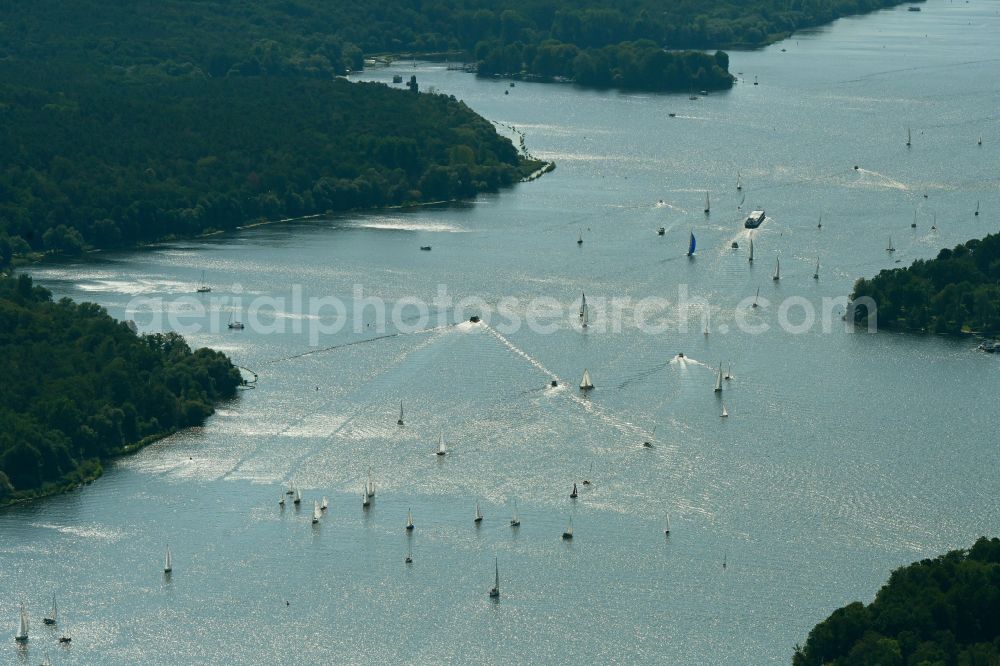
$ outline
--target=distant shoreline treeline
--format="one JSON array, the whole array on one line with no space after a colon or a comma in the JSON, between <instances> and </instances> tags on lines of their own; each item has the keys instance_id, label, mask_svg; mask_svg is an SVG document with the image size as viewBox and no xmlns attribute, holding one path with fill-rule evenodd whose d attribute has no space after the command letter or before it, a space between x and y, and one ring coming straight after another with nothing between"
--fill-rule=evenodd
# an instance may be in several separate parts
<instances>
[{"instance_id":1,"label":"distant shoreline treeline","mask_svg":"<svg viewBox=\"0 0 1000 666\"><path fill-rule=\"evenodd\" d=\"M176 430L203 423L218 401L234 396L241 379L239 372L222 353L204 349L194 351L175 333L139 336L93 303L76 304L66 298L54 303L48 290L34 285L28 275L0 279L0 375L6 379L0 384L0 504L75 486L100 474L102 461Z\"/></svg>"},{"instance_id":2,"label":"distant shoreline treeline","mask_svg":"<svg viewBox=\"0 0 1000 666\"><path fill-rule=\"evenodd\" d=\"M971 240L952 249L942 249L935 259L915 261L911 266L882 271L874 278L857 280L851 298L856 300L865 297L873 299L877 307L876 313L868 313L866 308L855 308L857 323L867 323L868 316L874 316L879 328L932 332L955 335L970 332L1000 336L1000 234L991 234L980 240Z\"/></svg>"},{"instance_id":3,"label":"distant shoreline treeline","mask_svg":"<svg viewBox=\"0 0 1000 666\"><path fill-rule=\"evenodd\" d=\"M880 666L929 665L986 666L1000 663L1000 539L979 538L970 550L958 550L897 569L869 606L856 602L839 609L812 629L804 646L797 647L792 662L794 666Z\"/></svg>"}]
</instances>

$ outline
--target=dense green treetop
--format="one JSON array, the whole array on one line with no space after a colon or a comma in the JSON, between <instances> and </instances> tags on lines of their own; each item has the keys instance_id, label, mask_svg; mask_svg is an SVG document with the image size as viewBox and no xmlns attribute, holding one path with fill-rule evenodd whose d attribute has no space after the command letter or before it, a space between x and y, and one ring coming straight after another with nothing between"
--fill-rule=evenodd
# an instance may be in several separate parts
<instances>
[{"instance_id":1,"label":"dense green treetop","mask_svg":"<svg viewBox=\"0 0 1000 666\"><path fill-rule=\"evenodd\" d=\"M242 378L224 355L204 348L193 352L181 337L175 334L138 336L93 303L76 304L66 298L54 303L49 292L33 283L28 275L0 279L0 416L0 503L40 489L78 482L98 471L100 461L145 438L204 422L218 400L233 396Z\"/></svg>"},{"instance_id":2,"label":"dense green treetop","mask_svg":"<svg viewBox=\"0 0 1000 666\"><path fill-rule=\"evenodd\" d=\"M896 570L869 606L856 602L837 610L812 630L804 647L798 648L793 659L794 666L993 666L1000 663L1000 539L981 538L968 550L953 551L932 560L924 560Z\"/></svg>"},{"instance_id":3,"label":"dense green treetop","mask_svg":"<svg viewBox=\"0 0 1000 666\"><path fill-rule=\"evenodd\" d=\"M929 331L939 333L955 334L971 331L992 335L1000 334L1000 234L992 234L980 240L971 240L952 249L942 249L935 259L915 261L911 266L882 271L873 279L861 279L855 285L852 299L871 297L877 306L877 323L879 327ZM854 311L859 322L867 321L868 309L861 307Z\"/></svg>"}]
</instances>

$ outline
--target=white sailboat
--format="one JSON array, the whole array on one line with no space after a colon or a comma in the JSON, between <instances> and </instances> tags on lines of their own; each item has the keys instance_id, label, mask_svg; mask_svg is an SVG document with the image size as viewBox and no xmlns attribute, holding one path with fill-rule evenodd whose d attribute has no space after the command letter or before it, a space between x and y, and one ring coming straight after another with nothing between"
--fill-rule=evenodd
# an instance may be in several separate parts
<instances>
[{"instance_id":1,"label":"white sailboat","mask_svg":"<svg viewBox=\"0 0 1000 666\"><path fill-rule=\"evenodd\" d=\"M589 306L584 304L582 312L582 319L581 324L582 328L587 328L589 321Z\"/></svg>"},{"instance_id":2,"label":"white sailboat","mask_svg":"<svg viewBox=\"0 0 1000 666\"><path fill-rule=\"evenodd\" d=\"M517 508L516 499L513 502L513 509L512 516L510 522L510 527L518 527L520 524L519 516Z\"/></svg>"},{"instance_id":3,"label":"white sailboat","mask_svg":"<svg viewBox=\"0 0 1000 666\"><path fill-rule=\"evenodd\" d=\"M669 514L665 514L665 527L664 532L668 537L671 531L671 526Z\"/></svg>"},{"instance_id":4,"label":"white sailboat","mask_svg":"<svg viewBox=\"0 0 1000 666\"><path fill-rule=\"evenodd\" d=\"M397 425L401 426L404 425L403 401L401 399L400 404L400 409L399 416L397 421Z\"/></svg>"},{"instance_id":5,"label":"white sailboat","mask_svg":"<svg viewBox=\"0 0 1000 666\"><path fill-rule=\"evenodd\" d=\"M751 237L750 242L750 246L748 262L753 264L754 250L753 240Z\"/></svg>"},{"instance_id":6,"label":"white sailboat","mask_svg":"<svg viewBox=\"0 0 1000 666\"><path fill-rule=\"evenodd\" d=\"M741 191L742 189L741 179L741 175L739 171L738 172L736 186L737 191Z\"/></svg>"},{"instance_id":7,"label":"white sailboat","mask_svg":"<svg viewBox=\"0 0 1000 666\"><path fill-rule=\"evenodd\" d=\"M579 312L579 316L581 319L584 317L587 306L586 298L585 293L582 292L582 298L580 307Z\"/></svg>"},{"instance_id":8,"label":"white sailboat","mask_svg":"<svg viewBox=\"0 0 1000 666\"><path fill-rule=\"evenodd\" d=\"M774 281L779 281L780 279L780 259L776 259L776 266L773 278Z\"/></svg>"},{"instance_id":9,"label":"white sailboat","mask_svg":"<svg viewBox=\"0 0 1000 666\"><path fill-rule=\"evenodd\" d=\"M570 498L575 499L578 497L577 485L574 481L573 486L570 495L569 494Z\"/></svg>"},{"instance_id":10,"label":"white sailboat","mask_svg":"<svg viewBox=\"0 0 1000 666\"><path fill-rule=\"evenodd\" d=\"M489 598L499 598L500 594L499 582L498 559L499 558L495 558L495 578L494 585L489 591Z\"/></svg>"},{"instance_id":11,"label":"white sailboat","mask_svg":"<svg viewBox=\"0 0 1000 666\"><path fill-rule=\"evenodd\" d=\"M298 505L302 504L301 503L301 494L300 490L296 487L294 491L294 495L293 504Z\"/></svg>"},{"instance_id":12,"label":"white sailboat","mask_svg":"<svg viewBox=\"0 0 1000 666\"><path fill-rule=\"evenodd\" d=\"M322 516L322 511L321 511L319 502L314 500L314 508L312 518L312 524L317 524Z\"/></svg>"},{"instance_id":13,"label":"white sailboat","mask_svg":"<svg viewBox=\"0 0 1000 666\"><path fill-rule=\"evenodd\" d=\"M230 319L227 327L231 330L242 330L245 328L244 324L240 321L234 319L234 313L230 312Z\"/></svg>"},{"instance_id":14,"label":"white sailboat","mask_svg":"<svg viewBox=\"0 0 1000 666\"><path fill-rule=\"evenodd\" d=\"M168 574L172 572L172 562L171 553L168 545L166 549L164 563L164 573Z\"/></svg>"},{"instance_id":15,"label":"white sailboat","mask_svg":"<svg viewBox=\"0 0 1000 666\"><path fill-rule=\"evenodd\" d=\"M891 240L891 236L890 236L888 241L888 245L886 249L886 251L890 253L895 252L895 249L893 245Z\"/></svg>"},{"instance_id":16,"label":"white sailboat","mask_svg":"<svg viewBox=\"0 0 1000 666\"><path fill-rule=\"evenodd\" d=\"M367 484L363 486L362 503L362 507L367 509L370 505L371 501L368 492Z\"/></svg>"},{"instance_id":17,"label":"white sailboat","mask_svg":"<svg viewBox=\"0 0 1000 666\"><path fill-rule=\"evenodd\" d=\"M279 496L279 506L284 508L285 504L285 496L282 492Z\"/></svg>"},{"instance_id":18,"label":"white sailboat","mask_svg":"<svg viewBox=\"0 0 1000 666\"><path fill-rule=\"evenodd\" d=\"M724 403L723 403L722 407L722 411L720 415L721 418L726 418L730 415L729 414Z\"/></svg>"},{"instance_id":19,"label":"white sailboat","mask_svg":"<svg viewBox=\"0 0 1000 666\"><path fill-rule=\"evenodd\" d=\"M593 462L591 461L589 469L588 477L586 478L582 481L583 485L590 485L591 483L590 477L592 476L593 468Z\"/></svg>"},{"instance_id":20,"label":"white sailboat","mask_svg":"<svg viewBox=\"0 0 1000 666\"><path fill-rule=\"evenodd\" d=\"M405 529L408 531L412 531L414 528L414 526L411 509L408 509L407 520Z\"/></svg>"},{"instance_id":21,"label":"white sailboat","mask_svg":"<svg viewBox=\"0 0 1000 666\"><path fill-rule=\"evenodd\" d=\"M653 444L652 441L655 435L655 431L657 426L655 423L650 433L649 439L643 442L643 448L653 448Z\"/></svg>"},{"instance_id":22,"label":"white sailboat","mask_svg":"<svg viewBox=\"0 0 1000 666\"><path fill-rule=\"evenodd\" d=\"M816 263L814 274L814 279L818 280L819 278L819 258L817 258Z\"/></svg>"},{"instance_id":23,"label":"white sailboat","mask_svg":"<svg viewBox=\"0 0 1000 666\"><path fill-rule=\"evenodd\" d=\"M70 643L72 639L68 630L68 624L64 616L61 622L60 622L62 629L58 642L64 644Z\"/></svg>"},{"instance_id":24,"label":"white sailboat","mask_svg":"<svg viewBox=\"0 0 1000 666\"><path fill-rule=\"evenodd\" d=\"M196 290L197 293L207 293L211 292L211 287L206 283L205 278L205 272L203 269L201 277L201 281L198 286Z\"/></svg>"},{"instance_id":25,"label":"white sailboat","mask_svg":"<svg viewBox=\"0 0 1000 666\"><path fill-rule=\"evenodd\" d=\"M728 381L732 379L731 368L731 363L729 363L726 375L725 374L724 379Z\"/></svg>"},{"instance_id":26,"label":"white sailboat","mask_svg":"<svg viewBox=\"0 0 1000 666\"><path fill-rule=\"evenodd\" d=\"M438 447L436 453L437 456L442 456L446 455L447 451L445 443L443 437L443 432L439 437Z\"/></svg>"},{"instance_id":27,"label":"white sailboat","mask_svg":"<svg viewBox=\"0 0 1000 666\"><path fill-rule=\"evenodd\" d=\"M818 220L817 228L822 228L822 214L820 214Z\"/></svg>"},{"instance_id":28,"label":"white sailboat","mask_svg":"<svg viewBox=\"0 0 1000 666\"><path fill-rule=\"evenodd\" d=\"M588 369L585 368L581 382L580 389L584 391L588 391L594 388Z\"/></svg>"},{"instance_id":29,"label":"white sailboat","mask_svg":"<svg viewBox=\"0 0 1000 666\"><path fill-rule=\"evenodd\" d=\"M370 497L374 497L376 493L375 484L373 480L371 468L370 466L368 472L367 492Z\"/></svg>"},{"instance_id":30,"label":"white sailboat","mask_svg":"<svg viewBox=\"0 0 1000 666\"><path fill-rule=\"evenodd\" d=\"M53 595L52 601L52 605L51 610L49 615L43 618L43 623L47 625L54 625L57 623L58 613L57 605L55 595Z\"/></svg>"},{"instance_id":31,"label":"white sailboat","mask_svg":"<svg viewBox=\"0 0 1000 666\"><path fill-rule=\"evenodd\" d=\"M578 235L577 245L582 245L583 243L582 234L582 230L581 230Z\"/></svg>"},{"instance_id":32,"label":"white sailboat","mask_svg":"<svg viewBox=\"0 0 1000 666\"><path fill-rule=\"evenodd\" d=\"M572 517L570 517L567 526L564 531L562 535L562 539L567 540L571 540L573 537L573 532Z\"/></svg>"},{"instance_id":33,"label":"white sailboat","mask_svg":"<svg viewBox=\"0 0 1000 666\"><path fill-rule=\"evenodd\" d=\"M329 504L327 496L323 496L320 506L321 511L327 511Z\"/></svg>"},{"instance_id":34,"label":"white sailboat","mask_svg":"<svg viewBox=\"0 0 1000 666\"><path fill-rule=\"evenodd\" d=\"M753 308L757 308L758 306L759 294L760 287L758 286L754 300L751 307Z\"/></svg>"},{"instance_id":35,"label":"white sailboat","mask_svg":"<svg viewBox=\"0 0 1000 666\"><path fill-rule=\"evenodd\" d=\"M907 130L907 137L906 146L909 147L911 146L911 130L909 127Z\"/></svg>"},{"instance_id":36,"label":"white sailboat","mask_svg":"<svg viewBox=\"0 0 1000 666\"><path fill-rule=\"evenodd\" d=\"M15 642L23 643L28 641L29 633L29 625L27 612L23 602L20 606L19 628L18 631L15 635Z\"/></svg>"},{"instance_id":37,"label":"white sailboat","mask_svg":"<svg viewBox=\"0 0 1000 666\"><path fill-rule=\"evenodd\" d=\"M710 211L710 206L709 193L710 192L706 191L705 196L705 202L704 213L709 215Z\"/></svg>"},{"instance_id":38,"label":"white sailboat","mask_svg":"<svg viewBox=\"0 0 1000 666\"><path fill-rule=\"evenodd\" d=\"M974 216L979 216L980 206L980 202L981 201L977 200Z\"/></svg>"},{"instance_id":39,"label":"white sailboat","mask_svg":"<svg viewBox=\"0 0 1000 666\"><path fill-rule=\"evenodd\" d=\"M477 525L483 521L483 514L482 514L479 502L477 500L474 521Z\"/></svg>"},{"instance_id":40,"label":"white sailboat","mask_svg":"<svg viewBox=\"0 0 1000 666\"><path fill-rule=\"evenodd\" d=\"M722 392L722 365L721 362L718 370L716 383L714 388L714 392Z\"/></svg>"}]
</instances>

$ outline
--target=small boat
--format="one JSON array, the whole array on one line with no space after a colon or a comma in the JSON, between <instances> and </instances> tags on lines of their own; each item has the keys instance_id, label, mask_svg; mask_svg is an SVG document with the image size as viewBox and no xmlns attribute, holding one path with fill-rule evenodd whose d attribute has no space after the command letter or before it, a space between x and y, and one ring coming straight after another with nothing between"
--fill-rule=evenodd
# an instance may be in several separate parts
<instances>
[{"instance_id":1,"label":"small boat","mask_svg":"<svg viewBox=\"0 0 1000 666\"><path fill-rule=\"evenodd\" d=\"M243 330L245 327L243 323L234 319L233 312L230 315L230 320L228 324L228 328L232 330Z\"/></svg>"},{"instance_id":2,"label":"small boat","mask_svg":"<svg viewBox=\"0 0 1000 666\"><path fill-rule=\"evenodd\" d=\"M569 540L573 539L573 532L572 517L570 517L569 521L562 535L562 539Z\"/></svg>"},{"instance_id":3,"label":"small boat","mask_svg":"<svg viewBox=\"0 0 1000 666\"><path fill-rule=\"evenodd\" d=\"M917 212L915 209L912 223L911 224L911 228L915 228L917 227L916 220Z\"/></svg>"},{"instance_id":4,"label":"small boat","mask_svg":"<svg viewBox=\"0 0 1000 666\"><path fill-rule=\"evenodd\" d=\"M694 254L696 249L696 240L692 230L690 233L689 242L689 247L687 252L687 256L691 258Z\"/></svg>"},{"instance_id":5,"label":"small boat","mask_svg":"<svg viewBox=\"0 0 1000 666\"><path fill-rule=\"evenodd\" d=\"M24 643L28 641L29 635L29 626L28 615L24 604L22 603L20 606L19 629L15 635L15 641L19 643Z\"/></svg>"},{"instance_id":6,"label":"small boat","mask_svg":"<svg viewBox=\"0 0 1000 666\"><path fill-rule=\"evenodd\" d=\"M819 278L819 259L817 258L814 274L814 279L818 280Z\"/></svg>"},{"instance_id":7,"label":"small boat","mask_svg":"<svg viewBox=\"0 0 1000 666\"><path fill-rule=\"evenodd\" d=\"M420 246L420 250L423 251L431 251L432 247L428 245L426 246Z\"/></svg>"},{"instance_id":8,"label":"small boat","mask_svg":"<svg viewBox=\"0 0 1000 666\"><path fill-rule=\"evenodd\" d=\"M320 506L321 511L327 511L329 504L327 496L323 496Z\"/></svg>"},{"instance_id":9,"label":"small boat","mask_svg":"<svg viewBox=\"0 0 1000 666\"><path fill-rule=\"evenodd\" d=\"M499 598L500 594L499 581L498 560L499 559L495 558L495 578L494 585L489 591L489 598Z\"/></svg>"},{"instance_id":10,"label":"small boat","mask_svg":"<svg viewBox=\"0 0 1000 666\"><path fill-rule=\"evenodd\" d=\"M728 412L724 403L723 403L721 412L720 417L725 418L729 416Z\"/></svg>"},{"instance_id":11,"label":"small boat","mask_svg":"<svg viewBox=\"0 0 1000 666\"><path fill-rule=\"evenodd\" d=\"M49 615L43 618L43 623L46 625L55 625L57 622L58 612L56 600L55 595L53 595L52 602L52 606Z\"/></svg>"},{"instance_id":12,"label":"small boat","mask_svg":"<svg viewBox=\"0 0 1000 666\"><path fill-rule=\"evenodd\" d=\"M366 509L370 507L371 501L370 497L368 493L367 484L363 488L362 503L362 507Z\"/></svg>"},{"instance_id":13,"label":"small boat","mask_svg":"<svg viewBox=\"0 0 1000 666\"><path fill-rule=\"evenodd\" d=\"M759 227L766 219L766 214L764 210L754 210L744 219L744 227L748 229L754 229Z\"/></svg>"},{"instance_id":14,"label":"small boat","mask_svg":"<svg viewBox=\"0 0 1000 666\"><path fill-rule=\"evenodd\" d=\"M978 140L978 144L977 145L981 146L982 144L982 139L981 134Z\"/></svg>"},{"instance_id":15,"label":"small boat","mask_svg":"<svg viewBox=\"0 0 1000 666\"><path fill-rule=\"evenodd\" d=\"M722 565L722 568L725 569L727 568L727 557L728 553L724 551L724 557Z\"/></svg>"},{"instance_id":16,"label":"small boat","mask_svg":"<svg viewBox=\"0 0 1000 666\"><path fill-rule=\"evenodd\" d=\"M731 249L739 249L739 245L737 241L733 241L731 244Z\"/></svg>"},{"instance_id":17,"label":"small boat","mask_svg":"<svg viewBox=\"0 0 1000 666\"><path fill-rule=\"evenodd\" d=\"M820 229L822 228L822 214L820 214L818 219L817 228Z\"/></svg>"},{"instance_id":18,"label":"small boat","mask_svg":"<svg viewBox=\"0 0 1000 666\"><path fill-rule=\"evenodd\" d=\"M730 363L727 370L727 374L723 378L728 381L732 379L731 370L731 363Z\"/></svg>"},{"instance_id":19,"label":"small boat","mask_svg":"<svg viewBox=\"0 0 1000 666\"><path fill-rule=\"evenodd\" d=\"M909 147L911 146L911 131L909 127L907 130L907 137L906 146Z\"/></svg>"},{"instance_id":20,"label":"small boat","mask_svg":"<svg viewBox=\"0 0 1000 666\"><path fill-rule=\"evenodd\" d=\"M285 495L282 493L279 497L279 506L284 507L285 505Z\"/></svg>"},{"instance_id":21,"label":"small boat","mask_svg":"<svg viewBox=\"0 0 1000 666\"><path fill-rule=\"evenodd\" d=\"M583 375L580 386L580 390L586 391L593 390L594 386L591 380L588 369L585 369Z\"/></svg>"},{"instance_id":22,"label":"small boat","mask_svg":"<svg viewBox=\"0 0 1000 666\"><path fill-rule=\"evenodd\" d=\"M404 425L403 401L401 399L400 404L400 409L399 416L397 421L397 425L402 426Z\"/></svg>"},{"instance_id":23,"label":"small boat","mask_svg":"<svg viewBox=\"0 0 1000 666\"><path fill-rule=\"evenodd\" d=\"M931 230L936 230L936 213L933 214L933 219L932 223Z\"/></svg>"},{"instance_id":24,"label":"small boat","mask_svg":"<svg viewBox=\"0 0 1000 666\"><path fill-rule=\"evenodd\" d=\"M168 574L172 572L172 562L171 553L168 545L165 552L164 569L164 573Z\"/></svg>"},{"instance_id":25,"label":"small boat","mask_svg":"<svg viewBox=\"0 0 1000 666\"><path fill-rule=\"evenodd\" d=\"M780 259L776 259L776 265L775 272L773 276L773 280L775 281L779 281L780 279Z\"/></svg>"},{"instance_id":26,"label":"small boat","mask_svg":"<svg viewBox=\"0 0 1000 666\"><path fill-rule=\"evenodd\" d=\"M669 112L667 116L673 118L676 117L676 113L674 112Z\"/></svg>"},{"instance_id":27,"label":"small boat","mask_svg":"<svg viewBox=\"0 0 1000 666\"><path fill-rule=\"evenodd\" d=\"M749 263L753 263L754 250L753 242L752 238L750 239L749 256L748 261Z\"/></svg>"},{"instance_id":28,"label":"small boat","mask_svg":"<svg viewBox=\"0 0 1000 666\"><path fill-rule=\"evenodd\" d=\"M436 453L437 456L443 456L447 454L447 449L443 437L443 432L439 436L438 447Z\"/></svg>"},{"instance_id":29,"label":"small boat","mask_svg":"<svg viewBox=\"0 0 1000 666\"><path fill-rule=\"evenodd\" d=\"M312 518L312 524L314 525L318 523L322 515L322 511L321 511L319 502L314 500L314 508Z\"/></svg>"},{"instance_id":30,"label":"small boat","mask_svg":"<svg viewBox=\"0 0 1000 666\"><path fill-rule=\"evenodd\" d=\"M578 238L577 243L579 245L583 245L582 232L581 230L578 234Z\"/></svg>"},{"instance_id":31,"label":"small boat","mask_svg":"<svg viewBox=\"0 0 1000 666\"><path fill-rule=\"evenodd\" d=\"M196 293L208 293L212 291L211 287L206 283L205 278L205 271L202 271L201 281L199 285L196 290Z\"/></svg>"},{"instance_id":32,"label":"small boat","mask_svg":"<svg viewBox=\"0 0 1000 666\"><path fill-rule=\"evenodd\" d=\"M665 228L663 227L659 227L657 231L657 235L660 236L664 236L665 234Z\"/></svg>"},{"instance_id":33,"label":"small boat","mask_svg":"<svg viewBox=\"0 0 1000 666\"><path fill-rule=\"evenodd\" d=\"M474 520L474 523L478 524L483 521L483 515L481 511L479 502L476 503L476 508Z\"/></svg>"},{"instance_id":34,"label":"small boat","mask_svg":"<svg viewBox=\"0 0 1000 666\"><path fill-rule=\"evenodd\" d=\"M300 490L296 487L294 494L293 504L298 505L302 504L301 503L301 494Z\"/></svg>"},{"instance_id":35,"label":"small boat","mask_svg":"<svg viewBox=\"0 0 1000 666\"><path fill-rule=\"evenodd\" d=\"M709 193L710 192L706 191L705 196L705 205L703 213L708 214L710 213L710 206Z\"/></svg>"},{"instance_id":36,"label":"small boat","mask_svg":"<svg viewBox=\"0 0 1000 666\"><path fill-rule=\"evenodd\" d=\"M584 305L583 309L583 313L582 317L581 326L584 329L588 327L589 319L589 306Z\"/></svg>"},{"instance_id":37,"label":"small boat","mask_svg":"<svg viewBox=\"0 0 1000 666\"><path fill-rule=\"evenodd\" d=\"M895 252L895 249L893 245L891 240L891 236L890 236L888 241L888 245L886 249L886 251L890 253Z\"/></svg>"},{"instance_id":38,"label":"small boat","mask_svg":"<svg viewBox=\"0 0 1000 666\"><path fill-rule=\"evenodd\" d=\"M578 497L577 485L578 484L574 483L570 494L570 498L575 499Z\"/></svg>"},{"instance_id":39,"label":"small boat","mask_svg":"<svg viewBox=\"0 0 1000 666\"><path fill-rule=\"evenodd\" d=\"M717 380L714 388L714 392L722 392L722 364L720 363L719 369L717 375Z\"/></svg>"},{"instance_id":40,"label":"small boat","mask_svg":"<svg viewBox=\"0 0 1000 666\"><path fill-rule=\"evenodd\" d=\"M760 287L758 287L757 290L754 300L751 307L753 308L757 308L758 306L759 294Z\"/></svg>"},{"instance_id":41,"label":"small boat","mask_svg":"<svg viewBox=\"0 0 1000 666\"><path fill-rule=\"evenodd\" d=\"M742 189L741 179L741 175L739 171L738 172L736 186L737 191L741 191Z\"/></svg>"},{"instance_id":42,"label":"small boat","mask_svg":"<svg viewBox=\"0 0 1000 666\"><path fill-rule=\"evenodd\" d=\"M406 564L412 564L413 560L412 555L412 551L408 550L408 553L404 560L405 565Z\"/></svg>"},{"instance_id":43,"label":"small boat","mask_svg":"<svg viewBox=\"0 0 1000 666\"><path fill-rule=\"evenodd\" d=\"M974 214L974 216L979 216L980 203L978 199L977 201L976 208Z\"/></svg>"},{"instance_id":44,"label":"small boat","mask_svg":"<svg viewBox=\"0 0 1000 666\"><path fill-rule=\"evenodd\" d=\"M665 525L664 534L669 537L671 530L671 526L670 519L668 514L665 514Z\"/></svg>"},{"instance_id":45,"label":"small boat","mask_svg":"<svg viewBox=\"0 0 1000 666\"><path fill-rule=\"evenodd\" d=\"M510 520L510 527L519 527L520 523L519 516L517 508L516 500L513 500L513 509L512 516Z\"/></svg>"},{"instance_id":46,"label":"small boat","mask_svg":"<svg viewBox=\"0 0 1000 666\"><path fill-rule=\"evenodd\" d=\"M412 513L410 509L408 509L407 520L405 529L408 531L412 531L414 529L414 525L412 517Z\"/></svg>"},{"instance_id":47,"label":"small boat","mask_svg":"<svg viewBox=\"0 0 1000 666\"><path fill-rule=\"evenodd\" d=\"M653 448L653 444L652 441L655 435L656 425L654 425L649 437L649 439L643 442L643 448Z\"/></svg>"},{"instance_id":48,"label":"small boat","mask_svg":"<svg viewBox=\"0 0 1000 666\"><path fill-rule=\"evenodd\" d=\"M753 85L756 86L758 85L758 80L756 75L755 74Z\"/></svg>"},{"instance_id":49,"label":"small boat","mask_svg":"<svg viewBox=\"0 0 1000 666\"><path fill-rule=\"evenodd\" d=\"M376 493L375 490L375 484L372 477L371 467L370 466L368 472L367 491L369 496L374 497Z\"/></svg>"},{"instance_id":50,"label":"small boat","mask_svg":"<svg viewBox=\"0 0 1000 666\"><path fill-rule=\"evenodd\" d=\"M908 9L909 12L920 12L921 10L922 9L918 6L909 6Z\"/></svg>"},{"instance_id":51,"label":"small boat","mask_svg":"<svg viewBox=\"0 0 1000 666\"><path fill-rule=\"evenodd\" d=\"M584 292L582 292L582 298L580 307L579 312L579 318L583 318L585 314L587 307L586 297Z\"/></svg>"}]
</instances>

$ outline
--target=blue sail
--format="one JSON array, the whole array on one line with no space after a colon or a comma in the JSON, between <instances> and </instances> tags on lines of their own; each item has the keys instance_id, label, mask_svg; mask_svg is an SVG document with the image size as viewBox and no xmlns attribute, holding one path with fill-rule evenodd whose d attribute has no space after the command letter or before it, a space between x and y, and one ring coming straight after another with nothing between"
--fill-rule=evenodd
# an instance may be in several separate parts
<instances>
[{"instance_id":1,"label":"blue sail","mask_svg":"<svg viewBox=\"0 0 1000 666\"><path fill-rule=\"evenodd\" d=\"M688 253L688 256L692 256L695 252L696 246L696 240L692 230L690 237L690 241Z\"/></svg>"}]
</instances>

